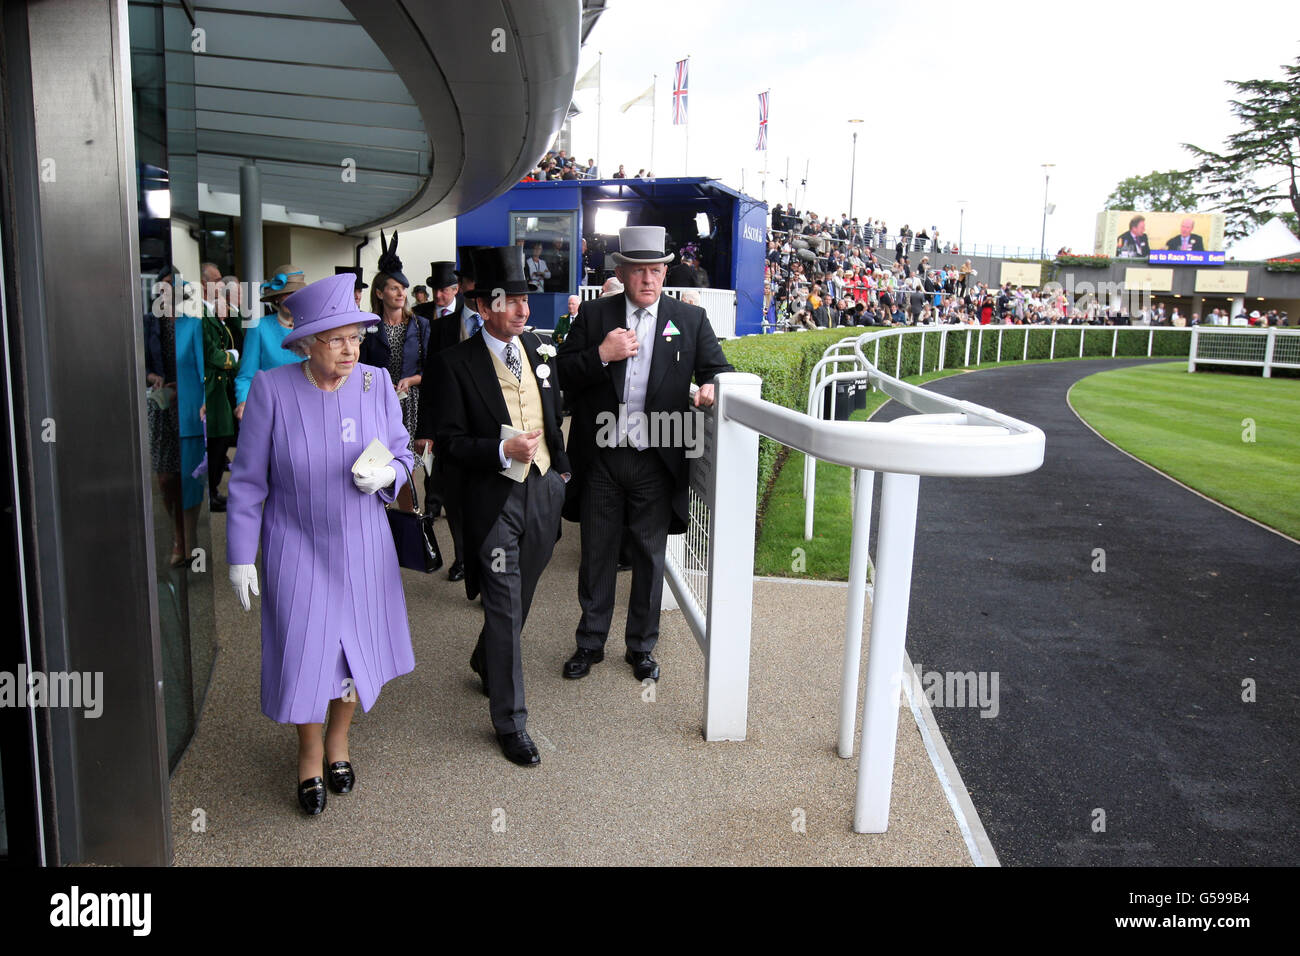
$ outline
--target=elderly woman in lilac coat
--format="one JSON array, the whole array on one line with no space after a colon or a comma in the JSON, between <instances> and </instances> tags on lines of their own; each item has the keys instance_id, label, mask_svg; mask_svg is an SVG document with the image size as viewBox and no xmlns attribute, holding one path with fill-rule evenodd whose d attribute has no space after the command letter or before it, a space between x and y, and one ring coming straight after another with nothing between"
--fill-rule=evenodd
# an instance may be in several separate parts
<instances>
[{"instance_id":1,"label":"elderly woman in lilac coat","mask_svg":"<svg viewBox=\"0 0 1300 956\"><path fill-rule=\"evenodd\" d=\"M284 300L295 326L283 343L306 360L255 374L249 391L228 492L227 531L230 580L246 611L250 594L259 594L255 560L260 542L263 568L261 701L264 713L277 722L297 724L299 743L298 800L305 813L320 813L326 804L326 783L337 793L347 793L356 785L348 747L348 729L358 700L368 712L386 681L413 670L414 661L399 565L382 502L392 502L413 463L400 407L387 370L359 363L361 335L380 318L356 307L351 273L317 281ZM374 438L395 456L392 464L352 469Z\"/></svg>"}]
</instances>

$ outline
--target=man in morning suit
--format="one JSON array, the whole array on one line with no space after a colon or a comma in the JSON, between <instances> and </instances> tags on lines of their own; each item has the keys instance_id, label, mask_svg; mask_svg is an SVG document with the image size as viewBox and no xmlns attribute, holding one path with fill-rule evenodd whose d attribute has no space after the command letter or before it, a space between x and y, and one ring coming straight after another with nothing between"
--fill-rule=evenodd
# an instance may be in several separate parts
<instances>
[{"instance_id":1,"label":"man in morning suit","mask_svg":"<svg viewBox=\"0 0 1300 956\"><path fill-rule=\"evenodd\" d=\"M430 318L430 339L425 358L424 381L428 381L435 355L477 334L482 325L482 318L474 309L474 300L464 298L463 285L473 289L472 247L459 247L461 270L456 270L453 261L436 261L431 263L431 273L426 282L433 294L432 301L415 306L413 312ZM433 471L425 485L429 514L436 514L440 506L445 508L454 550L454 559L448 570L448 580L457 581L464 579L463 525L462 504L459 498L459 482L449 470L454 468L439 451L435 458ZM416 451L423 454L433 440L435 427L433 411L435 388L421 388L416 435Z\"/></svg>"},{"instance_id":2,"label":"man in morning suit","mask_svg":"<svg viewBox=\"0 0 1300 956\"><path fill-rule=\"evenodd\" d=\"M1186 217L1181 221L1179 234L1169 239L1166 244L1166 250L1183 251L1204 251L1203 237L1192 231L1195 225L1193 217Z\"/></svg>"},{"instance_id":3,"label":"man in morning suit","mask_svg":"<svg viewBox=\"0 0 1300 956\"><path fill-rule=\"evenodd\" d=\"M471 599L481 593L485 620L469 664L482 680L498 742L507 759L524 766L540 763L538 751L527 731L520 638L539 577L550 559L558 534L570 467L563 445L558 408L559 388L552 384L553 367L538 351L539 337L523 330L530 314L522 251L517 247L483 249L474 253L478 282L475 292L484 324L482 332L434 356L436 448L454 464L461 491L466 592ZM522 481L504 474L512 468L522 471ZM510 438L502 436L502 425L511 426Z\"/></svg>"},{"instance_id":4,"label":"man in morning suit","mask_svg":"<svg viewBox=\"0 0 1300 956\"><path fill-rule=\"evenodd\" d=\"M631 533L633 576L625 635L627 660L638 680L659 679L659 666L651 655L658 638L666 535L685 531L688 510L688 471L685 446L650 447L655 431L634 426L644 415L667 414L681 418L692 413L689 388L693 375L700 387L693 404L706 407L714 402L714 376L734 369L727 363L703 309L660 295L671 254L664 254L664 227L638 226L620 229L620 251L614 254L617 278L624 284L624 293L583 302L556 359L572 412L568 450L578 477L566 501L565 517L582 523L579 595L582 613L576 632L577 650L564 666L564 677L581 678L601 659L612 618L620 537L625 523ZM680 436L701 434L685 427L662 430Z\"/></svg>"}]
</instances>

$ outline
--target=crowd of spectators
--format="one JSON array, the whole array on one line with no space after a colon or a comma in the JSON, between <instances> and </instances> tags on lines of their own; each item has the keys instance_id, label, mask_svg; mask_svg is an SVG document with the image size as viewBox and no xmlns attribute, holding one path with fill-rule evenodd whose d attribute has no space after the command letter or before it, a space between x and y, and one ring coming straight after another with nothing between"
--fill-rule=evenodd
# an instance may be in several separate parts
<instances>
[{"instance_id":1,"label":"crowd of spectators","mask_svg":"<svg viewBox=\"0 0 1300 956\"><path fill-rule=\"evenodd\" d=\"M1178 309L1126 297L1104 301L1092 295L1070 297L1058 285L1035 289L1008 284L991 286L981 279L969 260L933 265L927 252L955 254L956 246L943 244L936 228L915 232L906 224L894 235L881 220L829 219L776 205L768 235L765 275L765 312L776 329L848 326L1009 323L1027 324L1187 326L1203 322L1199 314L1180 314ZM1268 325L1286 321L1285 313L1229 315L1216 309L1205 317L1204 324Z\"/></svg>"},{"instance_id":2,"label":"crowd of spectators","mask_svg":"<svg viewBox=\"0 0 1300 956\"><path fill-rule=\"evenodd\" d=\"M561 149L547 152L521 181L526 182L556 181L590 179L600 179L601 175L594 159L588 158L585 164L577 159L566 155L566 150ZM627 173L624 166L620 164L610 178L634 178L652 180L656 177L653 172L644 168L639 169L634 177Z\"/></svg>"},{"instance_id":3,"label":"crowd of spectators","mask_svg":"<svg viewBox=\"0 0 1300 956\"><path fill-rule=\"evenodd\" d=\"M540 159L535 167L520 181L525 182L556 181L600 178L594 159L589 158L585 164L573 157L566 156L566 150L549 151Z\"/></svg>"}]
</instances>

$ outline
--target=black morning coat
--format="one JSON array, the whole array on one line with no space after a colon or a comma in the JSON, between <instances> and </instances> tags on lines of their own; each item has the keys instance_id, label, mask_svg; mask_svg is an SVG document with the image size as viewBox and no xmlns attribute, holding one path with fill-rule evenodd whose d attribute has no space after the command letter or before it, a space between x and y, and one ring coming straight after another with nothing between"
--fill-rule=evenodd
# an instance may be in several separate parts
<instances>
[{"instance_id":1,"label":"black morning coat","mask_svg":"<svg viewBox=\"0 0 1300 956\"><path fill-rule=\"evenodd\" d=\"M479 595L479 562L474 560L516 483L501 473L499 453L501 425L511 421L485 336L490 333L483 331L431 357L435 447L454 464L454 476L461 484L464 547L467 596L472 599ZM563 445L559 411L559 389L552 359L551 388L543 386L543 377L537 377L543 410L544 434L553 468L562 475L574 472ZM541 342L535 333L524 331L519 338L534 373L543 361L536 349Z\"/></svg>"},{"instance_id":2,"label":"black morning coat","mask_svg":"<svg viewBox=\"0 0 1300 956\"><path fill-rule=\"evenodd\" d=\"M576 478L569 484L563 517L572 521L580 521L582 482L595 455L601 412L617 417L624 390L626 359L602 365L597 349L610 330L627 324L627 299L620 294L583 302L555 359L572 413L568 450ZM710 384L718 373L735 371L726 360L704 310L668 296L660 296L645 407L646 413L691 411L689 387L693 376L698 385ZM675 481L669 534L683 533L687 526L689 469L683 445L655 449ZM670 320L678 334L664 336Z\"/></svg>"}]
</instances>

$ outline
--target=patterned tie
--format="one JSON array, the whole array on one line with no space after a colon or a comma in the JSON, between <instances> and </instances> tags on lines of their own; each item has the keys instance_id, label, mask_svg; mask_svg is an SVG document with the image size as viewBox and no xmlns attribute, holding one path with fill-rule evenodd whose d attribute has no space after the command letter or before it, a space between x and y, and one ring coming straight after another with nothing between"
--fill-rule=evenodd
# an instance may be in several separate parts
<instances>
[{"instance_id":1,"label":"patterned tie","mask_svg":"<svg viewBox=\"0 0 1300 956\"><path fill-rule=\"evenodd\" d=\"M511 372L518 380L522 381L522 365L513 341L506 344L505 351L505 363Z\"/></svg>"}]
</instances>

